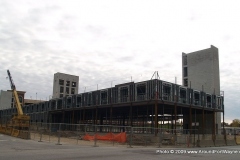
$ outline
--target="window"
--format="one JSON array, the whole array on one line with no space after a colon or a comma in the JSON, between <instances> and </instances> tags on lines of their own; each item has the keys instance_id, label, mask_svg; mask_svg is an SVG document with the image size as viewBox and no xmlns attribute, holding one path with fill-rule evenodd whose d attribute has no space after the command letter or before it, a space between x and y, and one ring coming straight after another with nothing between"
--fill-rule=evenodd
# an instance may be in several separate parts
<instances>
[{"instance_id":1,"label":"window","mask_svg":"<svg viewBox=\"0 0 240 160\"><path fill-rule=\"evenodd\" d=\"M129 96L128 91L128 87L121 87L120 90L120 102L127 102L128 100L128 94Z\"/></svg>"},{"instance_id":2,"label":"window","mask_svg":"<svg viewBox=\"0 0 240 160\"><path fill-rule=\"evenodd\" d=\"M137 94L137 100L144 100L145 99L146 89L146 84L138 84L136 88Z\"/></svg>"},{"instance_id":3,"label":"window","mask_svg":"<svg viewBox=\"0 0 240 160\"><path fill-rule=\"evenodd\" d=\"M200 105L200 92L194 91L194 104L196 105Z\"/></svg>"},{"instance_id":4,"label":"window","mask_svg":"<svg viewBox=\"0 0 240 160\"><path fill-rule=\"evenodd\" d=\"M184 88L180 88L180 94L179 101L182 103L186 103L187 97L187 90Z\"/></svg>"},{"instance_id":5,"label":"window","mask_svg":"<svg viewBox=\"0 0 240 160\"><path fill-rule=\"evenodd\" d=\"M70 86L70 81L66 81L66 86Z\"/></svg>"},{"instance_id":6,"label":"window","mask_svg":"<svg viewBox=\"0 0 240 160\"><path fill-rule=\"evenodd\" d=\"M71 94L75 94L75 88L71 88Z\"/></svg>"},{"instance_id":7,"label":"window","mask_svg":"<svg viewBox=\"0 0 240 160\"><path fill-rule=\"evenodd\" d=\"M101 91L101 104L107 104L107 90L103 90L105 91Z\"/></svg>"},{"instance_id":8,"label":"window","mask_svg":"<svg viewBox=\"0 0 240 160\"><path fill-rule=\"evenodd\" d=\"M120 95L124 97L127 97L128 95L128 88L126 87L122 87L120 90Z\"/></svg>"},{"instance_id":9,"label":"window","mask_svg":"<svg viewBox=\"0 0 240 160\"><path fill-rule=\"evenodd\" d=\"M69 94L69 89L70 88L66 87L66 94Z\"/></svg>"},{"instance_id":10,"label":"window","mask_svg":"<svg viewBox=\"0 0 240 160\"><path fill-rule=\"evenodd\" d=\"M76 82L72 82L72 87L76 87Z\"/></svg>"},{"instance_id":11,"label":"window","mask_svg":"<svg viewBox=\"0 0 240 160\"><path fill-rule=\"evenodd\" d=\"M87 105L90 106L92 105L92 93L88 93L87 101Z\"/></svg>"},{"instance_id":12,"label":"window","mask_svg":"<svg viewBox=\"0 0 240 160\"><path fill-rule=\"evenodd\" d=\"M59 80L59 85L64 85L64 80L60 79Z\"/></svg>"},{"instance_id":13,"label":"window","mask_svg":"<svg viewBox=\"0 0 240 160\"><path fill-rule=\"evenodd\" d=\"M171 84L163 83L163 93L169 95L171 94Z\"/></svg>"},{"instance_id":14,"label":"window","mask_svg":"<svg viewBox=\"0 0 240 160\"><path fill-rule=\"evenodd\" d=\"M137 87L137 95L145 95L146 93L146 84L138 84Z\"/></svg>"},{"instance_id":15,"label":"window","mask_svg":"<svg viewBox=\"0 0 240 160\"><path fill-rule=\"evenodd\" d=\"M186 65L187 65L187 56L184 56L183 59L183 64Z\"/></svg>"},{"instance_id":16,"label":"window","mask_svg":"<svg viewBox=\"0 0 240 160\"><path fill-rule=\"evenodd\" d=\"M19 102L22 103L23 103L23 99L22 96L19 96Z\"/></svg>"},{"instance_id":17,"label":"window","mask_svg":"<svg viewBox=\"0 0 240 160\"><path fill-rule=\"evenodd\" d=\"M59 94L61 95L58 97L62 98L63 96L63 94Z\"/></svg>"},{"instance_id":18,"label":"window","mask_svg":"<svg viewBox=\"0 0 240 160\"><path fill-rule=\"evenodd\" d=\"M188 68L186 67L184 67L184 77L187 77L188 75Z\"/></svg>"},{"instance_id":19,"label":"window","mask_svg":"<svg viewBox=\"0 0 240 160\"><path fill-rule=\"evenodd\" d=\"M70 105L72 102L72 98L67 98L67 105Z\"/></svg>"},{"instance_id":20,"label":"window","mask_svg":"<svg viewBox=\"0 0 240 160\"><path fill-rule=\"evenodd\" d=\"M80 104L81 102L81 96L78 96L77 99L77 104Z\"/></svg>"},{"instance_id":21,"label":"window","mask_svg":"<svg viewBox=\"0 0 240 160\"><path fill-rule=\"evenodd\" d=\"M184 79L184 86L188 87L188 79Z\"/></svg>"},{"instance_id":22,"label":"window","mask_svg":"<svg viewBox=\"0 0 240 160\"><path fill-rule=\"evenodd\" d=\"M60 89L60 93L63 93L64 91L64 87L61 86Z\"/></svg>"},{"instance_id":23,"label":"window","mask_svg":"<svg viewBox=\"0 0 240 160\"><path fill-rule=\"evenodd\" d=\"M212 100L211 95L208 94L206 95L207 107L211 108L212 106Z\"/></svg>"},{"instance_id":24,"label":"window","mask_svg":"<svg viewBox=\"0 0 240 160\"><path fill-rule=\"evenodd\" d=\"M101 91L101 99L107 99L107 91Z\"/></svg>"}]
</instances>

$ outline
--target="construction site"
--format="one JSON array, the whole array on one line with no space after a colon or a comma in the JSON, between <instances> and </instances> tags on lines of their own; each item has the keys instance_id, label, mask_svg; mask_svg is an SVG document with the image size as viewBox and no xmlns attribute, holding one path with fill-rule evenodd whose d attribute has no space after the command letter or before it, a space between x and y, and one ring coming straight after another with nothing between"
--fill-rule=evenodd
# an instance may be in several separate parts
<instances>
[{"instance_id":1,"label":"construction site","mask_svg":"<svg viewBox=\"0 0 240 160\"><path fill-rule=\"evenodd\" d=\"M133 134L140 136L143 135L148 135L152 141L169 140L173 144L181 141L176 135L187 135L194 136L194 141L190 138L187 143L191 143L196 146L197 142L199 146L214 146L232 144L236 144L233 139L228 143L220 124L222 117L224 119L224 94L220 91L219 64L215 63L216 67L211 64L213 71L203 80L199 78L195 70L191 70L191 55L200 55L207 57L205 54L212 56L216 51L218 56L218 49L212 45L211 48L187 54L183 53L182 65L183 71L183 85L168 82L160 79L157 70L154 74L151 79L139 82L131 82L120 84L104 89L81 93L77 93L78 83L78 79L71 82L62 78L53 81L58 84L58 91L52 90L58 94L53 99L35 104L23 105L22 112L29 116L29 121L32 126L44 125L46 130L58 130L58 127L51 127L48 124L68 124L73 126L64 128L62 126L61 130L74 131L82 130L86 135L86 132L91 134L102 133L121 133L125 132L127 135L131 135L131 143L134 141ZM18 111L17 107L8 109L0 110L1 126L5 125L11 120L11 116ZM72 125L80 125L85 126L90 125L98 127L80 128ZM205 63L201 62L198 68L204 69ZM165 131L170 135L160 137ZM71 89L71 93L66 91L66 86ZM203 83L201 81L209 81L209 83ZM183 143L187 142L184 138ZM129 138L125 139L129 142ZM205 67L208 71L210 69Z\"/></svg>"}]
</instances>

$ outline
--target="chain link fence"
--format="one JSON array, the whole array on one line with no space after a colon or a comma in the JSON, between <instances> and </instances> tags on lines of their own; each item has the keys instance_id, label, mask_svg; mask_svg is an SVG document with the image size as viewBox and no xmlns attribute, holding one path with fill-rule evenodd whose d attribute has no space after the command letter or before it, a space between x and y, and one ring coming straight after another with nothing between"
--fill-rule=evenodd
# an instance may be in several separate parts
<instances>
[{"instance_id":1,"label":"chain link fence","mask_svg":"<svg viewBox=\"0 0 240 160\"><path fill-rule=\"evenodd\" d=\"M139 127L132 127L131 135L132 139L131 145L138 145L149 146L164 147L168 147L172 146L177 147L192 147L196 146L196 145L198 138L197 130L174 129L157 128ZM194 134L189 134L191 133L196 133Z\"/></svg>"},{"instance_id":2,"label":"chain link fence","mask_svg":"<svg viewBox=\"0 0 240 160\"><path fill-rule=\"evenodd\" d=\"M78 124L53 123L32 123L30 127L30 133L31 139L36 140L40 142L51 142L59 145L64 144L77 144L81 145L104 146L113 146L118 145L125 146L129 146L129 143L127 141L128 134L130 134L131 128L132 127L126 126L122 126L100 125Z\"/></svg>"},{"instance_id":3,"label":"chain link fence","mask_svg":"<svg viewBox=\"0 0 240 160\"><path fill-rule=\"evenodd\" d=\"M173 129L142 127L121 126L103 125L79 124L53 123L32 123L30 127L30 138L37 141L42 142L49 142L54 143L58 145L65 144L87 145L96 146L121 146L128 147L141 146L164 147L168 147L172 146L177 147L195 147L199 138L198 130Z\"/></svg>"}]
</instances>

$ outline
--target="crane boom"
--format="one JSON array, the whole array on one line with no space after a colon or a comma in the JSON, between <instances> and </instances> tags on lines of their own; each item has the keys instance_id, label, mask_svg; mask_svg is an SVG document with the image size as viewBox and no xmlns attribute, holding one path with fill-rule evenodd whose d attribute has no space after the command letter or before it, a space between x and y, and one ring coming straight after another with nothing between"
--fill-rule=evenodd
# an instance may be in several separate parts
<instances>
[{"instance_id":1,"label":"crane boom","mask_svg":"<svg viewBox=\"0 0 240 160\"><path fill-rule=\"evenodd\" d=\"M8 75L11 87L15 101L16 106L18 114L19 115L23 115L22 107L21 106L18 95L16 89L16 88L13 81L12 77L9 70L7 70Z\"/></svg>"},{"instance_id":2,"label":"crane boom","mask_svg":"<svg viewBox=\"0 0 240 160\"><path fill-rule=\"evenodd\" d=\"M8 75L10 83L11 89L16 89L16 88L13 81L12 77L9 70L7 70Z\"/></svg>"}]
</instances>

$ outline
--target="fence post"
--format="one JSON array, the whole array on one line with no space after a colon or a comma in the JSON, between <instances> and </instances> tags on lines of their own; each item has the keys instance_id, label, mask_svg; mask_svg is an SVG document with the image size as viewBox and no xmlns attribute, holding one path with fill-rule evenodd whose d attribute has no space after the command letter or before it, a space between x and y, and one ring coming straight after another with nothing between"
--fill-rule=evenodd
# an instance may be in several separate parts
<instances>
[{"instance_id":1,"label":"fence post","mask_svg":"<svg viewBox=\"0 0 240 160\"><path fill-rule=\"evenodd\" d=\"M31 125L29 121L28 135L28 139L31 139L31 127L30 129Z\"/></svg>"},{"instance_id":2,"label":"fence post","mask_svg":"<svg viewBox=\"0 0 240 160\"><path fill-rule=\"evenodd\" d=\"M191 132L187 131L187 147L191 146L190 145L190 133Z\"/></svg>"},{"instance_id":3,"label":"fence post","mask_svg":"<svg viewBox=\"0 0 240 160\"><path fill-rule=\"evenodd\" d=\"M58 143L55 145L61 145L60 140L60 136L61 128L61 124L60 122L59 127L58 139Z\"/></svg>"},{"instance_id":4,"label":"fence post","mask_svg":"<svg viewBox=\"0 0 240 160\"><path fill-rule=\"evenodd\" d=\"M34 133L34 141L35 139L36 132L38 132L38 123L35 123L36 128L37 127Z\"/></svg>"},{"instance_id":5,"label":"fence post","mask_svg":"<svg viewBox=\"0 0 240 160\"><path fill-rule=\"evenodd\" d=\"M114 147L114 143L113 134L113 126L111 126L112 139L112 143Z\"/></svg>"},{"instance_id":6,"label":"fence post","mask_svg":"<svg viewBox=\"0 0 240 160\"><path fill-rule=\"evenodd\" d=\"M133 127L131 126L130 136L130 140L129 147L132 148L132 144L133 132Z\"/></svg>"},{"instance_id":7,"label":"fence post","mask_svg":"<svg viewBox=\"0 0 240 160\"><path fill-rule=\"evenodd\" d=\"M236 141L236 131L234 127L234 133L233 131L234 137L235 143Z\"/></svg>"},{"instance_id":8,"label":"fence post","mask_svg":"<svg viewBox=\"0 0 240 160\"><path fill-rule=\"evenodd\" d=\"M49 125L49 143L50 141L51 131L52 127L51 126L51 122Z\"/></svg>"},{"instance_id":9,"label":"fence post","mask_svg":"<svg viewBox=\"0 0 240 160\"><path fill-rule=\"evenodd\" d=\"M200 129L198 129L198 133L197 146L198 148L200 145L200 133L199 135Z\"/></svg>"},{"instance_id":10,"label":"fence post","mask_svg":"<svg viewBox=\"0 0 240 160\"><path fill-rule=\"evenodd\" d=\"M194 145L192 146L196 147L196 140L195 139L196 129L194 129L194 144L193 142Z\"/></svg>"},{"instance_id":11,"label":"fence post","mask_svg":"<svg viewBox=\"0 0 240 160\"><path fill-rule=\"evenodd\" d=\"M40 129L40 140L37 142L42 142L42 129Z\"/></svg>"},{"instance_id":12,"label":"fence post","mask_svg":"<svg viewBox=\"0 0 240 160\"><path fill-rule=\"evenodd\" d=\"M94 127L95 132L94 139L94 146L92 147L99 147L95 144L97 143L96 132L96 124Z\"/></svg>"},{"instance_id":13,"label":"fence post","mask_svg":"<svg viewBox=\"0 0 240 160\"><path fill-rule=\"evenodd\" d=\"M80 124L78 124L76 125L77 133L77 145L79 140L80 134Z\"/></svg>"},{"instance_id":14,"label":"fence post","mask_svg":"<svg viewBox=\"0 0 240 160\"><path fill-rule=\"evenodd\" d=\"M161 148L162 142L162 129L160 130L159 139L159 143L158 147Z\"/></svg>"}]
</instances>

